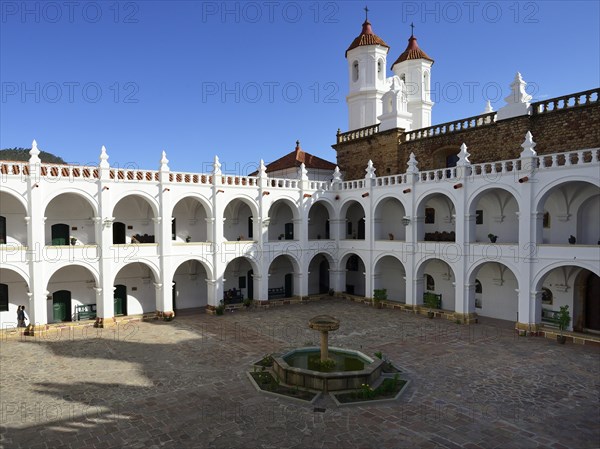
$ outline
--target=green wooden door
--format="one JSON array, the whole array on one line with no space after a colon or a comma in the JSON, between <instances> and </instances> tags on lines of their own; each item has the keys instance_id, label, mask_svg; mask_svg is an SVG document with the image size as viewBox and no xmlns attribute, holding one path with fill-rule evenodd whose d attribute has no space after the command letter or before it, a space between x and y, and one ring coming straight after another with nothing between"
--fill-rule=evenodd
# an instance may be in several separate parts
<instances>
[{"instance_id":1,"label":"green wooden door","mask_svg":"<svg viewBox=\"0 0 600 449\"><path fill-rule=\"evenodd\" d=\"M69 226L66 224L56 224L51 226L51 235L52 245L69 245L70 241L69 240Z\"/></svg>"},{"instance_id":2,"label":"green wooden door","mask_svg":"<svg viewBox=\"0 0 600 449\"><path fill-rule=\"evenodd\" d=\"M116 285L114 293L114 315L117 316L123 315L127 315L127 287L124 285Z\"/></svg>"},{"instance_id":3,"label":"green wooden door","mask_svg":"<svg viewBox=\"0 0 600 449\"><path fill-rule=\"evenodd\" d=\"M71 321L71 292L66 290L61 290L53 293L53 321L58 322L67 321Z\"/></svg>"}]
</instances>

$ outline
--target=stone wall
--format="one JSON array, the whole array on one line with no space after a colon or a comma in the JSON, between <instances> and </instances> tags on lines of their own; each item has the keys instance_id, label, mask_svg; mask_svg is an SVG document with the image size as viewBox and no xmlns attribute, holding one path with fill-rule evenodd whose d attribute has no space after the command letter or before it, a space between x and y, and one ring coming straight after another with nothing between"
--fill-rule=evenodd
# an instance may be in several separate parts
<instances>
[{"instance_id":1,"label":"stone wall","mask_svg":"<svg viewBox=\"0 0 600 449\"><path fill-rule=\"evenodd\" d=\"M399 129L391 130L348 142L339 143L333 146L337 153L338 165L345 174L345 180L363 178L368 160L372 160L377 170L377 176L384 176L389 174L404 173L410 153L414 152L419 163L418 167L420 171L444 167L447 155L457 154L462 143L467 144L471 163L477 163L518 158L526 132L531 130L538 154L544 154L588 148L600 147L600 104L596 102L591 104L499 121L492 124L410 141L405 141L404 133ZM394 155L394 144L398 145Z\"/></svg>"}]
</instances>

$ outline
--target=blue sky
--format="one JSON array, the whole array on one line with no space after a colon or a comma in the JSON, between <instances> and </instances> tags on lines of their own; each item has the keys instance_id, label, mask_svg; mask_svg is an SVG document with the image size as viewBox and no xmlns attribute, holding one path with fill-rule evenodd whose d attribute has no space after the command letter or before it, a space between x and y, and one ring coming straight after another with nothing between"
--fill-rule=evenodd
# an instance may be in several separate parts
<instances>
[{"instance_id":1,"label":"blue sky","mask_svg":"<svg viewBox=\"0 0 600 449\"><path fill-rule=\"evenodd\" d=\"M158 168L162 149L166 151L173 171L206 171L215 154L219 155L226 172L245 174L254 170L260 157L269 162L292 150L298 138L305 150L335 162L334 142L337 129L347 130L347 62L343 53L362 28L365 2L221 2L163 1L85 2L23 2L2 0L0 26L0 76L2 91L0 107L0 147L29 146L35 137L40 147L74 163L97 163L102 144L107 147L111 165ZM593 88L599 86L600 22L599 2L485 2L416 2L367 2L372 29L390 45L387 70L407 45L412 21L420 46L436 61L432 68L433 124L481 114L488 96L497 110L501 105L516 71L520 71L537 101Z\"/></svg>"}]
</instances>

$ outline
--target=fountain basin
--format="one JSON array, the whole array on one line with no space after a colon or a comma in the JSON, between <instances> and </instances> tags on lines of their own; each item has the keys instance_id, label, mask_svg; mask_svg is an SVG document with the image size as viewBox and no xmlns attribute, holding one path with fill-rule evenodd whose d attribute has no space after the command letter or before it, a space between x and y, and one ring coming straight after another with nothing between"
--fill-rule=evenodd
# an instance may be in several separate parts
<instances>
[{"instance_id":1,"label":"fountain basin","mask_svg":"<svg viewBox=\"0 0 600 449\"><path fill-rule=\"evenodd\" d=\"M310 359L320 357L320 347L306 347L294 349L280 356L274 358L273 369L275 373L283 383L320 391L336 391L360 388L362 384L372 385L381 376L383 361L379 359L373 359L358 351L333 347L329 349L329 357L336 360L336 368L330 372L322 372L308 368Z\"/></svg>"}]
</instances>

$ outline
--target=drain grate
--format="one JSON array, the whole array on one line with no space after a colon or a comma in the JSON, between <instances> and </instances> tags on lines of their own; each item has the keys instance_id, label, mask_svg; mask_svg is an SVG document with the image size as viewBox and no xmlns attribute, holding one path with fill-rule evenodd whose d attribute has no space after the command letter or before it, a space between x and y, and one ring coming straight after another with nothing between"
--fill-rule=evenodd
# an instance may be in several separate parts
<instances>
[{"instance_id":1,"label":"drain grate","mask_svg":"<svg viewBox=\"0 0 600 449\"><path fill-rule=\"evenodd\" d=\"M313 411L316 413L317 412L322 413L326 412L326 409L325 408L315 407Z\"/></svg>"}]
</instances>

